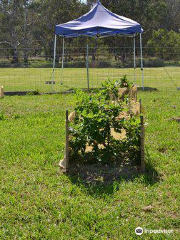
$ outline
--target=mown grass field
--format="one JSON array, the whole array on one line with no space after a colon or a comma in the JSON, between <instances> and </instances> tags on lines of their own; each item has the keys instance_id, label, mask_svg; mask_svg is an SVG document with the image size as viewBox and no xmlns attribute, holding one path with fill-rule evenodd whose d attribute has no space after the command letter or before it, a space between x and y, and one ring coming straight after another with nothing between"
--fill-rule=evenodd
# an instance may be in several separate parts
<instances>
[{"instance_id":1,"label":"mown grass field","mask_svg":"<svg viewBox=\"0 0 180 240\"><path fill-rule=\"evenodd\" d=\"M122 178L112 184L104 186L98 185L86 185L79 179L72 178L59 173L58 163L63 155L65 136L65 108L72 109L74 102L74 95L63 95L17 96L0 99L0 165L1 169L0 178L1 185L0 196L0 239L83 239L126 239L136 239L135 228L139 226L148 229L172 229L174 234L143 234L139 239L179 239L179 203L180 137L180 123L168 120L173 117L180 117L180 91L158 92L140 92L138 97L142 99L145 110L146 120L148 124L146 128L146 160L148 173L144 175L138 175L129 179ZM151 212L144 212L142 208L151 204L153 208Z\"/></svg>"},{"instance_id":2,"label":"mown grass field","mask_svg":"<svg viewBox=\"0 0 180 240\"><path fill-rule=\"evenodd\" d=\"M62 76L61 69L56 69L55 73L55 77L56 85L47 85L44 82L52 80L52 68L1 68L0 75L0 86L4 86L5 91L30 91L37 90L41 92L62 91L67 90L71 88L87 88L86 69L84 68L79 69L75 68L70 68L64 69L63 76L63 81ZM144 85L147 87L152 87L157 88L163 90L175 90L177 84L180 88L180 67L165 67L160 68L144 68ZM90 87L98 87L108 78L117 78L121 77L126 74L130 80L134 82L134 69L129 68L120 69L122 68L90 68ZM136 83L140 86L142 86L141 75L141 70L136 68Z\"/></svg>"}]
</instances>

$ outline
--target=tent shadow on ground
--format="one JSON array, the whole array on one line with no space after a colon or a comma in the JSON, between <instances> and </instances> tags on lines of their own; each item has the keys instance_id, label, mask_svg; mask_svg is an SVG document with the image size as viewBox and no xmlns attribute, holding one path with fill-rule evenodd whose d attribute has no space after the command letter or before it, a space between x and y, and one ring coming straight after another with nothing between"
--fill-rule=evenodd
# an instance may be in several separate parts
<instances>
[{"instance_id":1,"label":"tent shadow on ground","mask_svg":"<svg viewBox=\"0 0 180 240\"><path fill-rule=\"evenodd\" d=\"M115 194L120 188L121 183L126 182L139 182L146 186L151 186L159 182L160 178L159 174L155 169L152 164L152 160L146 148L146 173L142 174L137 167L130 168L124 165L119 171L111 169L109 174L107 174L107 167L102 167L96 168L96 165L89 167L88 166L84 167L80 166L80 170L76 172L71 172L67 175L71 182L79 187L84 191L90 195L94 197L101 197Z\"/></svg>"}]
</instances>

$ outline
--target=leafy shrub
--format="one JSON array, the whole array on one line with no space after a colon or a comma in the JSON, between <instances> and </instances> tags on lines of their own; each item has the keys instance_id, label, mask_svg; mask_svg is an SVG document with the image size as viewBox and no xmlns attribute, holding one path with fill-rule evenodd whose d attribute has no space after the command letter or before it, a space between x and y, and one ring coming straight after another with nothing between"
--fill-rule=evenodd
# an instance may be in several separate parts
<instances>
[{"instance_id":1,"label":"leafy shrub","mask_svg":"<svg viewBox=\"0 0 180 240\"><path fill-rule=\"evenodd\" d=\"M149 59L144 59L143 62L144 67L152 68L155 67L164 67L165 65L165 63L163 59L157 58L147 58ZM140 58L137 64L138 67L142 66L141 65Z\"/></svg>"},{"instance_id":2,"label":"leafy shrub","mask_svg":"<svg viewBox=\"0 0 180 240\"><path fill-rule=\"evenodd\" d=\"M86 63L83 61L78 61L76 62L68 62L64 63L64 67L67 68L85 68L86 67Z\"/></svg>"},{"instance_id":3,"label":"leafy shrub","mask_svg":"<svg viewBox=\"0 0 180 240\"><path fill-rule=\"evenodd\" d=\"M154 30L151 37L148 41L147 43L147 47L149 48L150 53L156 54L157 57L158 55L161 59L170 60L179 60L180 39L180 35L179 33L172 30L170 31L168 31L164 29L157 29L159 30Z\"/></svg>"},{"instance_id":4,"label":"leafy shrub","mask_svg":"<svg viewBox=\"0 0 180 240\"><path fill-rule=\"evenodd\" d=\"M147 68L156 67L164 67L165 65L165 63L163 59L157 58L143 58L143 63L144 67L149 67ZM119 68L132 68L134 67L134 63L131 61L127 61L123 66L122 62L117 62L114 67ZM140 68L141 66L141 61L140 59L136 59L136 67Z\"/></svg>"},{"instance_id":5,"label":"leafy shrub","mask_svg":"<svg viewBox=\"0 0 180 240\"><path fill-rule=\"evenodd\" d=\"M133 83L129 82L127 78L127 75L124 75L121 79L121 80L117 86L121 88L127 87L129 89L132 87Z\"/></svg>"},{"instance_id":6,"label":"leafy shrub","mask_svg":"<svg viewBox=\"0 0 180 240\"><path fill-rule=\"evenodd\" d=\"M133 68L134 66L134 65L133 61L129 60L125 63L123 65L121 61L113 62L107 61L103 60L105 61L94 62L90 62L89 65L90 68ZM144 58L143 61L144 67L164 67L165 65L165 63L163 59L157 58L153 58L154 57L150 58ZM84 61L81 61L77 62L68 62L64 64L64 67L67 68L86 68L86 64ZM141 60L139 59L136 60L136 65L137 67L141 67Z\"/></svg>"},{"instance_id":7,"label":"leafy shrub","mask_svg":"<svg viewBox=\"0 0 180 240\"><path fill-rule=\"evenodd\" d=\"M1 111L0 114L0 120L5 120L5 116Z\"/></svg>"},{"instance_id":8,"label":"leafy shrub","mask_svg":"<svg viewBox=\"0 0 180 240\"><path fill-rule=\"evenodd\" d=\"M164 60L159 58L154 58L156 59L145 59L144 62L144 67L164 67L165 65L165 64Z\"/></svg>"},{"instance_id":9,"label":"leafy shrub","mask_svg":"<svg viewBox=\"0 0 180 240\"><path fill-rule=\"evenodd\" d=\"M139 159L139 145L140 137L139 120L134 117L130 119L122 118L117 120L117 117L125 110L128 99L126 97L125 102L121 101L118 101L118 90L120 86L130 86L125 75L121 80L107 81L103 84L103 89L94 94L90 95L81 91L77 91L77 102L75 110L76 114L74 122L71 126L70 131L73 137L70 142L71 152L71 158L77 159L77 156L84 161L87 161L99 163L105 163L113 161L115 162L123 160L123 155L132 162L137 162ZM122 140L116 140L111 134L111 129L115 129L115 132L120 133L125 129L126 131L126 137ZM87 146L91 146L92 150L89 154L85 151ZM111 100L117 100L114 102Z\"/></svg>"},{"instance_id":10,"label":"leafy shrub","mask_svg":"<svg viewBox=\"0 0 180 240\"><path fill-rule=\"evenodd\" d=\"M114 66L112 65L111 62L104 61L100 61L98 64L98 68L110 68Z\"/></svg>"}]
</instances>

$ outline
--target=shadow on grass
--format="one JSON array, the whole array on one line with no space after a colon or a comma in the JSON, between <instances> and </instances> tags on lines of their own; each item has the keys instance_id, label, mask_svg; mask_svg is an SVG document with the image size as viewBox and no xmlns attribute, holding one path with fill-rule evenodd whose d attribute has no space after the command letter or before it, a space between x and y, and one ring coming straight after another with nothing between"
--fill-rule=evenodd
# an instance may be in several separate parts
<instances>
[{"instance_id":1,"label":"shadow on grass","mask_svg":"<svg viewBox=\"0 0 180 240\"><path fill-rule=\"evenodd\" d=\"M146 182L145 180L145 184L146 183L149 185L153 185L158 182L160 181L160 176L156 169L155 169L153 164L153 160L150 155L148 149L149 148L145 148L146 164L146 174L144 174Z\"/></svg>"},{"instance_id":2,"label":"shadow on grass","mask_svg":"<svg viewBox=\"0 0 180 240\"><path fill-rule=\"evenodd\" d=\"M134 182L143 184L147 186L156 184L160 179L158 172L155 169L152 164L152 159L151 159L147 149L146 150L146 173L141 173L140 167L123 165L119 166L101 165L82 165L77 168L75 172L70 172L68 176L72 183L75 184L83 190L84 190L89 194L94 197L105 197L109 195L113 195L117 191L120 189L120 185L124 182Z\"/></svg>"},{"instance_id":3,"label":"shadow on grass","mask_svg":"<svg viewBox=\"0 0 180 240\"><path fill-rule=\"evenodd\" d=\"M144 87L144 90L142 87L138 87L139 92L140 91L147 92L160 91L156 88L150 87Z\"/></svg>"}]
</instances>

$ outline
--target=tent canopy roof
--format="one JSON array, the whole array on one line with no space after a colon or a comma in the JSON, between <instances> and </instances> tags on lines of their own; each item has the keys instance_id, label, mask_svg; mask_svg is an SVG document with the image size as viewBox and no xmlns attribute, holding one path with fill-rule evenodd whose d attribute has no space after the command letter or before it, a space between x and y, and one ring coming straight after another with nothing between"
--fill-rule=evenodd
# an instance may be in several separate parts
<instances>
[{"instance_id":1,"label":"tent canopy roof","mask_svg":"<svg viewBox=\"0 0 180 240\"><path fill-rule=\"evenodd\" d=\"M143 30L140 24L132 20L118 15L111 12L103 6L100 2L101 1L97 1L97 2L94 6L88 13L77 19L63 24L57 25L56 24L55 30L55 34L63 36L67 38L69 37L90 36L100 37L103 36L110 36L119 34L124 35L133 35L137 33L141 33L144 31Z\"/></svg>"}]
</instances>

